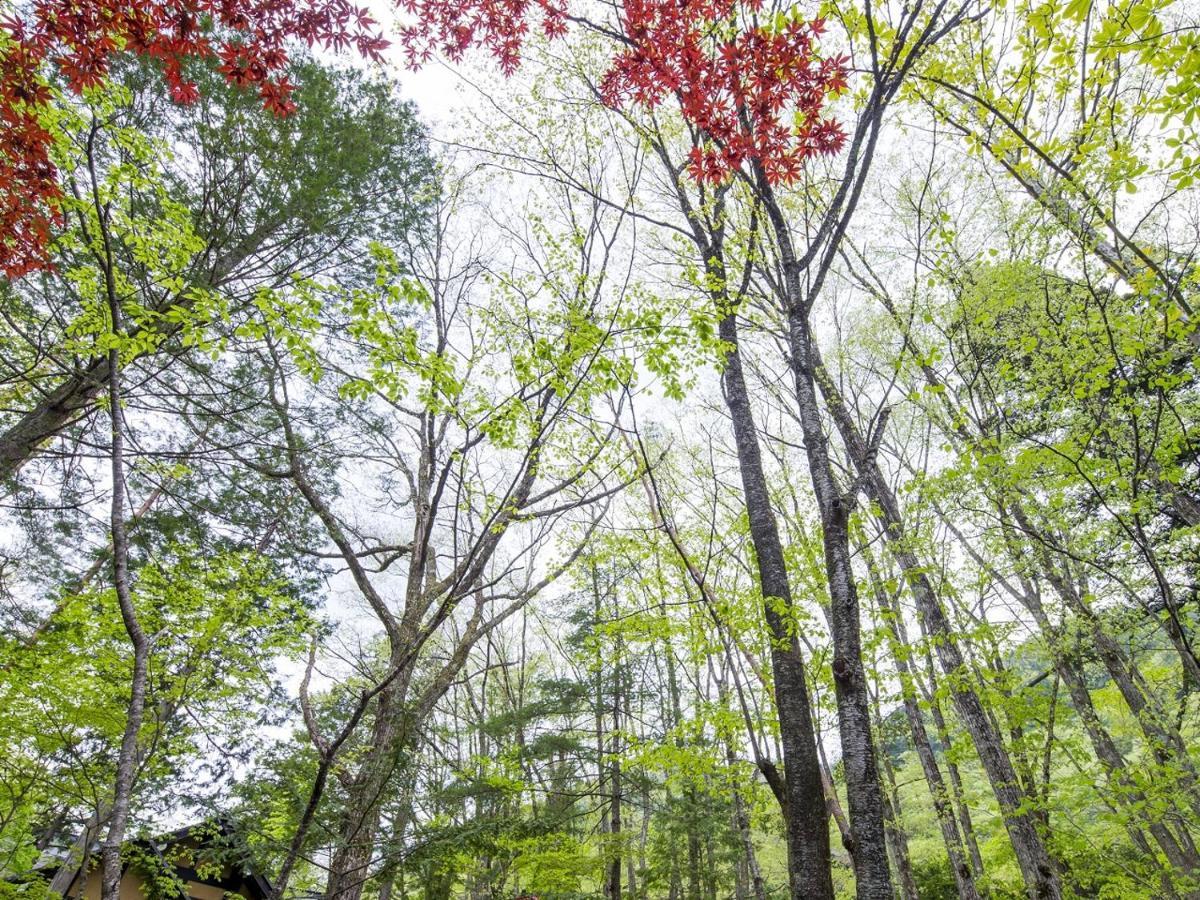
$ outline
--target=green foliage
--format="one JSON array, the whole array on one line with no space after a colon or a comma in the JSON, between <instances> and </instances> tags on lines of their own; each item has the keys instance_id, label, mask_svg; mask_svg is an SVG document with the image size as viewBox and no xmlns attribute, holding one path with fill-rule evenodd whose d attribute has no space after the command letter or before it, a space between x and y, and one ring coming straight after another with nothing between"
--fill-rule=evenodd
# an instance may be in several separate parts
<instances>
[{"instance_id":1,"label":"green foliage","mask_svg":"<svg viewBox=\"0 0 1200 900\"><path fill-rule=\"evenodd\" d=\"M130 375L131 464L134 602L153 646L134 806L141 823L228 803L260 871L276 872L304 819L319 773L327 784L303 841L290 891L321 891L346 833L369 834L364 896L585 898L601 895L616 861L630 899L749 897L752 855L770 897L787 890L783 815L767 781L782 765L766 608L803 651L831 807L853 811L840 756L826 555L790 384L804 362L778 352L792 323L773 298L781 271L753 184L736 180L725 193L672 179L696 136L664 108L642 116L593 102L602 33L565 46L530 43L543 68L493 91L473 141L500 171L432 158L425 130L388 81L299 61L296 115L273 120L209 64L194 63L200 103L166 106L153 68L121 64L111 85L54 104L57 162L70 179L54 272L0 288L0 421L7 430L35 412L67 408L65 424L33 441L14 502L14 576L0 563L6 628L0 644L0 872L28 872L46 841L106 806L128 698L130 655L107 575L100 364L116 348ZM908 71L877 151L891 166L873 171L810 322L830 373L895 490L906 536L895 537L831 429L832 469L847 500L878 758L921 899L957 896L943 834L902 701L916 704L959 827L978 843L981 885L992 900L1028 895L992 787L954 700L966 688L980 697L1072 898L1147 898L1195 891L1151 838L1163 822L1185 847L1200 837L1194 647L1200 620L1200 400L1193 296L1200 52L1193 12L1175 0L1006 0L962 21ZM761 595L740 472L747 450L731 444L718 383L730 349L717 333L734 291L769 497L749 498L776 514L793 602ZM899 44L892 8L823 3L856 65ZM779 209L802 256L836 187L840 160L779 192ZM724 229L724 279L686 236L679 192L693 217ZM126 850L156 900L180 893L151 845ZM935 636L915 608L914 573L926 577L952 628ZM853 895L851 862L831 821L838 894ZM43 881L0 881L4 896L48 900ZM849 124L871 87L864 75L837 101ZM112 289L130 324L119 339L106 318ZM940 651L953 639L966 661L946 672ZM946 149L946 128L965 140L965 158ZM777 28L807 13L773 11Z\"/></svg>"},{"instance_id":2,"label":"green foliage","mask_svg":"<svg viewBox=\"0 0 1200 900\"><path fill-rule=\"evenodd\" d=\"M171 784L191 762L200 741L225 745L229 758L209 765L210 776L220 778L231 762L255 746L254 732L264 722L263 687L271 685L278 660L296 653L311 624L308 611L271 561L243 551L206 556L189 547L173 546L134 573L134 599L147 632L153 635L148 715L140 741L148 750L142 765L143 803L151 804L156 796L178 803L180 793ZM126 640L112 591L101 589L63 596L45 630L30 642L19 636L7 639L0 651L6 676L0 695L0 729L9 752L2 774L5 789L22 798L27 817L6 820L0 835L13 848L9 854L10 871L22 871L33 862L32 835L27 829L49 805L85 810L108 790L114 749L123 734L130 665Z\"/></svg>"}]
</instances>

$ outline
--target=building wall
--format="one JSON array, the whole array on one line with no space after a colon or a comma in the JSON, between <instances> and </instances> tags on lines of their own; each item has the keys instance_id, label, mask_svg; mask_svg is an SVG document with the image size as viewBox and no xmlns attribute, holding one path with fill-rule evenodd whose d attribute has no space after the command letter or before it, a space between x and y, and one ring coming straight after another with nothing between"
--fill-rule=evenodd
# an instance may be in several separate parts
<instances>
[{"instance_id":1,"label":"building wall","mask_svg":"<svg viewBox=\"0 0 1200 900\"><path fill-rule=\"evenodd\" d=\"M121 881L119 900L145 900L148 896L144 879L140 873L127 869ZM77 897L81 900L100 900L101 877L98 868L94 868L83 886L82 893L77 893L80 886L77 879L68 892L68 896ZM187 881L187 895L194 900L222 900L226 893L222 888L194 881ZM239 885L239 893L248 899L254 895L243 885Z\"/></svg>"}]
</instances>

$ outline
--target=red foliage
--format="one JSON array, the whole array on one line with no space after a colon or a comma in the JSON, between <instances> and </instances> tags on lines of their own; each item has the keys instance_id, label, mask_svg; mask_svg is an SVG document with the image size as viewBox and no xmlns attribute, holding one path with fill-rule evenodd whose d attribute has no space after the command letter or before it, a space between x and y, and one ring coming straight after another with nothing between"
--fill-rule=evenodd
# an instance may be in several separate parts
<instances>
[{"instance_id":1,"label":"red foliage","mask_svg":"<svg viewBox=\"0 0 1200 900\"><path fill-rule=\"evenodd\" d=\"M285 43L293 38L342 50L350 48L375 59L387 44L377 33L373 19L349 0L37 0L19 15L0 22L0 271L13 278L46 265L46 239L60 216L61 187L50 157L52 137L41 124L40 112L51 99L45 80L48 66L56 66L70 89L77 92L103 83L113 56L126 51L161 61L172 99L184 103L197 99L197 87L183 76L182 65L187 58L219 57L221 72L235 85L257 88L266 108L278 116L293 110L292 86L281 72L287 62Z\"/></svg>"},{"instance_id":2,"label":"red foliage","mask_svg":"<svg viewBox=\"0 0 1200 900\"><path fill-rule=\"evenodd\" d=\"M790 20L777 29L754 22L762 0L620 0L623 45L600 84L602 97L613 108L629 103L650 108L674 95L686 120L699 131L704 143L692 152L688 168L697 180L720 182L745 163L759 163L771 183L790 183L799 177L805 161L815 155L836 153L846 141L839 124L822 114L828 96L846 87L846 58L819 59L814 44L824 29L823 21ZM457 61L470 47L481 47L496 57L504 73L515 71L531 17L540 16L542 28L553 37L564 32L568 11L551 0L401 0L402 7L417 17L419 23L404 30L403 42L411 64L420 66L436 48Z\"/></svg>"},{"instance_id":3,"label":"red foliage","mask_svg":"<svg viewBox=\"0 0 1200 900\"><path fill-rule=\"evenodd\" d=\"M530 15L535 11L540 15L542 28L551 38L565 34L567 18L564 9L550 0L398 0L398 6L417 17L419 23L402 29L402 41L412 66L417 67L429 61L436 48L455 61L461 60L468 49L482 47L493 55L506 75L513 74L519 65L521 47L528 32Z\"/></svg>"},{"instance_id":4,"label":"red foliage","mask_svg":"<svg viewBox=\"0 0 1200 900\"><path fill-rule=\"evenodd\" d=\"M102 82L114 53L131 52L161 60L172 97L180 103L196 99L196 87L183 77L181 63L189 57L219 57L221 72L235 85L257 88L267 109L281 116L293 110L292 85L280 74L287 61L285 43L291 37L376 57L386 44L373 30L374 22L349 0L35 0L30 14L0 23L0 269L12 278L46 265L46 239L56 219L61 189L49 153L52 140L40 123L38 111L49 99L44 67L54 63L75 92ZM701 181L720 182L745 164L760 165L769 182L787 183L797 179L809 157L837 152L846 139L839 125L823 113L829 95L845 87L845 58L820 59L814 48L824 23L791 19L775 28L757 23L762 0L620 0L620 48L601 84L603 100L614 107L629 103L651 108L674 95L687 122L699 132L702 143L689 158L690 173ZM505 74L515 71L533 18L550 37L562 36L571 17L559 0L396 0L400 7L415 15L418 23L401 31L410 63L418 66L438 50L457 60L473 47L493 54Z\"/></svg>"},{"instance_id":5,"label":"red foliage","mask_svg":"<svg viewBox=\"0 0 1200 900\"><path fill-rule=\"evenodd\" d=\"M651 108L674 94L685 119L703 135L704 146L693 149L689 168L697 180L720 182L746 162L759 163L771 183L790 183L800 176L804 162L814 155L835 153L846 139L838 124L822 115L827 96L846 87L846 70L843 58L818 59L813 43L823 30L823 21L790 21L778 29L736 25L740 5L733 0L624 0L625 30L630 46L617 56L601 84L602 98L613 107L628 102Z\"/></svg>"}]
</instances>

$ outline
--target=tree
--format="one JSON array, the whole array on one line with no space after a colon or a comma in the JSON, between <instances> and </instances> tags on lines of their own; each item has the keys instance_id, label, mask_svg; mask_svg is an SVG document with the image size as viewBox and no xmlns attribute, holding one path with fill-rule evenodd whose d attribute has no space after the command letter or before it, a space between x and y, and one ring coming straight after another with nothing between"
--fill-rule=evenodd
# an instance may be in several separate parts
<instances>
[{"instance_id":1,"label":"tree","mask_svg":"<svg viewBox=\"0 0 1200 900\"><path fill-rule=\"evenodd\" d=\"M297 6L225 7L181 30L105 4L14 13L0 52L16 88L9 118L42 129L57 169L21 153L44 136L15 129L20 160L36 185L7 230L21 276L0 281L0 893L38 897L65 885L31 871L47 849L84 861L98 835L113 894L120 838L186 810L230 806L280 898L316 890L331 899L1095 896L1195 898L1199 841L1195 328L1194 20L1183 4L829 4L809 11L754 0L626 0L613 6L410 0L399 32L411 63L438 52L521 77L476 80L480 102L438 127L437 161L386 81L329 73L283 51ZM112 39L89 50L61 42L61 24ZM69 83L81 55L108 91ZM193 747L198 737L236 754L212 766Z\"/></svg>"},{"instance_id":2,"label":"tree","mask_svg":"<svg viewBox=\"0 0 1200 900\"><path fill-rule=\"evenodd\" d=\"M348 72L330 71L303 61L289 69L304 105L285 120L272 120L209 66L193 73L206 90L195 104L178 108L160 101L161 79L143 67L122 70L131 95L95 116L65 108L59 128L76 146L85 146L90 128L97 130L92 149L99 177L128 178L123 166L135 165L153 177L130 186L130 225L140 245L116 242L111 250L127 282L121 288L131 296L130 327L134 334L126 362L138 369L129 403L220 341L225 316L238 322L252 310L256 290L277 285L297 273L318 274L337 268L348 281L366 276L360 263L367 241L384 238L398 240L415 227L432 193L432 169L421 132L408 105L396 105L391 87ZM87 311L84 293L96 269L80 230L75 199L63 206L72 218L53 244L58 270L4 284L5 299L14 307L14 326L6 329L5 415L0 443L0 474L9 480L38 455L73 457L78 434L71 428L93 417L107 370L105 357L73 337ZM132 128L157 140L139 159L119 149L114 136ZM166 152L175 145L192 147L198 159ZM82 153L64 159L77 179ZM50 443L64 434L76 438L59 447ZM374 216L361 215L364 204L376 209Z\"/></svg>"},{"instance_id":3,"label":"tree","mask_svg":"<svg viewBox=\"0 0 1200 900\"><path fill-rule=\"evenodd\" d=\"M35 5L27 14L13 13L0 25L0 119L6 126L0 150L0 234L0 270L12 278L49 266L48 246L53 228L64 223L64 193L56 157L66 138L54 125L53 108L64 99L63 91L78 95L103 83L115 58L128 53L160 61L171 98L186 104L199 98L198 85L184 69L193 60L220 59L220 72L233 86L257 88L266 108L279 116L294 111L293 83L288 79L286 42L295 38L338 48L353 46L364 55L375 59L387 43L373 30L374 23L364 10L348 2L295 4L290 2L196 3L169 0L150 3L106 2L79 4L53 2Z\"/></svg>"},{"instance_id":4,"label":"tree","mask_svg":"<svg viewBox=\"0 0 1200 900\"><path fill-rule=\"evenodd\" d=\"M61 201L73 224L58 239L67 271L6 288L28 303L17 306L20 321L44 316L57 327L11 328L10 389L18 403L38 397L41 379L59 382L20 416L8 433L9 461L18 466L35 454L38 444L102 401L107 405L110 515L103 553L76 584L59 585L53 609L13 646L18 656L58 626L72 597L110 562L122 620L133 649L130 695L112 791L94 807L81 849L88 852L88 834L104 828L104 894L111 897L120 878L119 855L146 751L145 716L165 714L147 708L157 635L142 627L131 555L125 443L131 438L128 368L134 361L163 355L170 360L219 348L221 337L205 331L232 310L215 289L234 286L270 258L269 277L314 259L297 239L326 238L322 251L352 250L365 233L402 234L412 219L404 215L381 229L369 225L335 232L339 220L374 191L406 188L405 193L382 200L384 208L402 213L424 201L415 197L429 171L420 158L400 160L397 144L420 143L407 110L389 111L385 91L308 65L305 88L331 137L339 125L369 126L383 141L362 153L332 144L314 147L302 128L285 132L245 126L246 107L232 90L215 89L203 111L220 114L176 121L151 102L136 103L134 92L113 90L105 98L92 93L60 118L65 132L79 135L69 198ZM197 179L189 164L171 170L165 142L182 134L196 138L204 164ZM270 184L237 188L248 176L247 165L287 182L287 198L272 197ZM150 392L153 422L162 416L162 373ZM161 481L137 511L145 519L164 490ZM278 153L299 139L306 143L305 151L285 160ZM130 81L146 88L145 71L133 70ZM193 441L192 451L203 445L211 423Z\"/></svg>"}]
</instances>

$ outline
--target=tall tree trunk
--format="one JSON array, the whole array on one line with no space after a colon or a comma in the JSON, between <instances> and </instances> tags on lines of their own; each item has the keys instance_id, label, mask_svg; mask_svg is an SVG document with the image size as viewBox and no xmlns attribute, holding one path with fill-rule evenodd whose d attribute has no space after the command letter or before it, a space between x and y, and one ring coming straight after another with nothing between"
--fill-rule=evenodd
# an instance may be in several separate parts
<instances>
[{"instance_id":1,"label":"tall tree trunk","mask_svg":"<svg viewBox=\"0 0 1200 900\"><path fill-rule=\"evenodd\" d=\"M781 610L791 609L793 601L782 547L766 481L750 399L741 362L736 312L727 309L719 324L719 335L729 348L722 376L723 396L732 421L742 483L766 619L771 638L771 659L784 765L785 813L791 895L796 900L833 900L828 826L807 683L799 644ZM724 272L712 273L723 279Z\"/></svg>"},{"instance_id":2,"label":"tall tree trunk","mask_svg":"<svg viewBox=\"0 0 1200 900\"><path fill-rule=\"evenodd\" d=\"M907 834L903 824L900 799L892 767L885 754L881 758L881 765L887 785L885 796L885 811L888 818L885 823L886 833L897 877L898 896L903 900L920 900L911 863Z\"/></svg>"},{"instance_id":3,"label":"tall tree trunk","mask_svg":"<svg viewBox=\"0 0 1200 900\"><path fill-rule=\"evenodd\" d=\"M843 494L835 481L830 456L830 443L823 426L814 378L815 348L801 309L794 307L788 312L788 336L797 405L810 475L820 518L830 601L830 618L834 649L833 672L853 842L858 900L890 900L893 894L886 846L884 801L870 725L870 705L862 659L860 612L849 546L849 520L852 498Z\"/></svg>"},{"instance_id":4,"label":"tall tree trunk","mask_svg":"<svg viewBox=\"0 0 1200 900\"><path fill-rule=\"evenodd\" d=\"M648 890L646 882L647 862L647 849L651 814L650 791L649 779L643 777L641 796L641 819L638 844L638 870L642 873L641 892L640 897L648 896Z\"/></svg>"},{"instance_id":5,"label":"tall tree trunk","mask_svg":"<svg viewBox=\"0 0 1200 900\"><path fill-rule=\"evenodd\" d=\"M133 602L129 568L129 548L125 508L124 429L121 355L124 333L123 311L117 293L111 242L108 226L109 210L100 201L92 144L89 139L88 156L96 210L99 217L104 250L104 272L112 346L108 353L108 396L110 421L112 490L110 514L113 582L123 625L133 649L130 696L126 711L126 721L118 756L112 805L106 837L101 845L101 900L118 900L122 873L121 849L124 842L137 766L139 732L144 716L148 684L150 642L142 627Z\"/></svg>"},{"instance_id":6,"label":"tall tree trunk","mask_svg":"<svg viewBox=\"0 0 1200 900\"><path fill-rule=\"evenodd\" d=\"M84 823L80 832L71 845L66 858L60 865L48 886L50 891L65 898L76 879L79 875L81 883L86 873L91 847L102 827L108 815L108 809L106 804L101 809L94 811Z\"/></svg>"},{"instance_id":7,"label":"tall tree trunk","mask_svg":"<svg viewBox=\"0 0 1200 900\"><path fill-rule=\"evenodd\" d=\"M360 900L367 879L380 824L382 798L388 783L393 778L396 755L401 740L398 690L394 685L380 694L368 752L359 765L358 772L347 787L347 804L340 817L340 825L326 883L325 900Z\"/></svg>"},{"instance_id":8,"label":"tall tree trunk","mask_svg":"<svg viewBox=\"0 0 1200 900\"><path fill-rule=\"evenodd\" d=\"M595 680L593 689L595 757L597 777L597 796L601 805L600 834L602 853L601 879L602 894L605 900L615 900L610 893L611 883L611 847L608 841L612 826L613 807L611 801L612 796L608 770L605 764L605 714L607 707L604 686L604 661L600 643L596 641L596 651L593 663L595 670ZM593 565L590 572L593 597L593 635L597 632L601 624L603 611L598 571ZM619 880L619 864L617 874Z\"/></svg>"},{"instance_id":9,"label":"tall tree trunk","mask_svg":"<svg viewBox=\"0 0 1200 900\"><path fill-rule=\"evenodd\" d=\"M709 297L719 318L718 334L728 348L722 375L723 396L732 424L743 494L771 646L771 664L784 770L783 790L778 793L785 818L790 892L794 900L834 900L828 829L807 683L799 644L783 611L792 609L793 600L775 514L771 504L751 403L742 365L736 316L738 299L729 285L724 254L724 189L719 189L713 198L713 210L700 212L692 205L666 150L661 144L655 147L672 177L681 211L686 216L709 286Z\"/></svg>"},{"instance_id":10,"label":"tall tree trunk","mask_svg":"<svg viewBox=\"0 0 1200 900\"><path fill-rule=\"evenodd\" d=\"M882 431L865 441L837 388L822 365L817 348L810 343L806 348L814 373L856 472L877 508L887 547L902 571L922 623L932 637L939 663L949 679L954 707L970 735L998 803L1030 897L1036 900L1056 900L1062 895L1057 869L1038 830L1037 821L1010 757L983 704L966 677L967 668L954 633L925 570L914 552L896 496L874 457Z\"/></svg>"},{"instance_id":11,"label":"tall tree trunk","mask_svg":"<svg viewBox=\"0 0 1200 900\"><path fill-rule=\"evenodd\" d=\"M631 701L632 687L630 671L628 664L623 658L621 687L622 709L625 730L632 730L634 721L631 711ZM631 900L638 897L638 883L631 841L624 841L627 891ZM646 808L641 814L646 815ZM628 828L632 829L631 821Z\"/></svg>"},{"instance_id":12,"label":"tall tree trunk","mask_svg":"<svg viewBox=\"0 0 1200 900\"><path fill-rule=\"evenodd\" d=\"M766 900L765 886L753 841L749 811L740 786L735 782L732 791L733 825L740 844L740 852L738 856L738 895L746 900L751 896L756 900ZM735 767L737 760L730 737L726 735L724 742L726 761L731 770Z\"/></svg>"},{"instance_id":13,"label":"tall tree trunk","mask_svg":"<svg viewBox=\"0 0 1200 900\"><path fill-rule=\"evenodd\" d=\"M665 640L664 653L666 665L670 715L666 724L669 730L676 730L682 722L683 717L681 695L677 671L677 666L669 634ZM681 867L681 853L671 853L670 886L669 890L671 900L679 900L683 893L683 875ZM687 841L690 853L693 847L694 829L689 818L687 825ZM673 808L673 792L668 784L665 789L667 809ZM665 600L660 600L660 613L666 614ZM676 736L675 741L676 746L682 746L681 739Z\"/></svg>"},{"instance_id":14,"label":"tall tree trunk","mask_svg":"<svg viewBox=\"0 0 1200 900\"><path fill-rule=\"evenodd\" d=\"M711 831L706 831L705 840L705 900L717 900L718 890L718 876L714 848L714 841Z\"/></svg>"},{"instance_id":15,"label":"tall tree trunk","mask_svg":"<svg viewBox=\"0 0 1200 900\"><path fill-rule=\"evenodd\" d=\"M885 832L894 871L897 875L896 886L898 900L920 900L912 868L907 835L902 818L902 806L894 770L885 748L879 755L880 767L886 788L884 796L885 810ZM880 712L880 697L878 665L874 667L875 692L872 701L873 728L882 742L882 720Z\"/></svg>"},{"instance_id":16,"label":"tall tree trunk","mask_svg":"<svg viewBox=\"0 0 1200 900\"><path fill-rule=\"evenodd\" d=\"M687 844L688 876L687 880L688 890L687 894L688 900L702 900L701 886L702 880L701 870L702 862L702 852L700 835L696 827L697 795L693 786L689 785L685 790L684 795L686 804L685 811L687 818Z\"/></svg>"},{"instance_id":17,"label":"tall tree trunk","mask_svg":"<svg viewBox=\"0 0 1200 900\"><path fill-rule=\"evenodd\" d=\"M611 710L612 732L610 743L609 778L609 797L611 842L605 884L605 896L611 900L621 900L622 858L622 803L621 738L622 716L621 694L623 685L621 641L618 637L615 653L617 660L613 675L613 692Z\"/></svg>"},{"instance_id":18,"label":"tall tree trunk","mask_svg":"<svg viewBox=\"0 0 1200 900\"><path fill-rule=\"evenodd\" d=\"M895 771L883 740L883 721L881 711L881 678L879 661L876 657L872 666L874 689L872 697L872 715L873 727L881 748L879 756L880 769L884 779L885 832L895 877L898 900L920 900L912 867L907 832L904 826L902 804L895 775Z\"/></svg>"},{"instance_id":19,"label":"tall tree trunk","mask_svg":"<svg viewBox=\"0 0 1200 900\"><path fill-rule=\"evenodd\" d=\"M890 656L896 664L901 688L902 703L910 734L929 791L960 900L979 900L980 894L964 850L950 797L921 713L911 667L909 663L910 651L901 610L897 602L888 595L868 545L864 541L859 548L866 562L871 586L885 624L885 633Z\"/></svg>"},{"instance_id":20,"label":"tall tree trunk","mask_svg":"<svg viewBox=\"0 0 1200 900\"><path fill-rule=\"evenodd\" d=\"M956 810L964 843L967 848L977 886L984 878L985 872L977 837L975 833L961 773L953 758L954 739L951 735L939 698L939 686L932 651L926 646L924 651L925 673L927 684L926 697L938 738L943 750L951 791L951 798Z\"/></svg>"}]
</instances>

